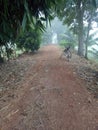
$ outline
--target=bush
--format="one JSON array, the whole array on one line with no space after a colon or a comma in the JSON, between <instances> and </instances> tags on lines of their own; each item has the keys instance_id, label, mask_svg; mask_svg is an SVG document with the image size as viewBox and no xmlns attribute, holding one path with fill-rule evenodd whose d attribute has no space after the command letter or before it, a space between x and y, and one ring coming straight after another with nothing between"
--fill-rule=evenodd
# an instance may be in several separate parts
<instances>
[{"instance_id":1,"label":"bush","mask_svg":"<svg viewBox=\"0 0 98 130\"><path fill-rule=\"evenodd\" d=\"M74 48L74 43L65 41L66 40L62 40L60 43L61 46L63 47L67 47L70 46L73 50Z\"/></svg>"},{"instance_id":2,"label":"bush","mask_svg":"<svg viewBox=\"0 0 98 130\"><path fill-rule=\"evenodd\" d=\"M23 34L23 35L19 37L17 43L17 47L20 49L28 51L27 52L31 51L32 52L36 51L40 48L41 40L41 33L37 31L33 31L31 32L27 32Z\"/></svg>"}]
</instances>

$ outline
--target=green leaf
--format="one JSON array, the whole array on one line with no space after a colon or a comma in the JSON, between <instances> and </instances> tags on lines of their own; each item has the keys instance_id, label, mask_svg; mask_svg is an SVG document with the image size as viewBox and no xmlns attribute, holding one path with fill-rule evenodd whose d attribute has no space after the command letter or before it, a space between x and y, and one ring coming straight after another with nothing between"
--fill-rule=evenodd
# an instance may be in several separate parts
<instances>
[{"instance_id":1,"label":"green leaf","mask_svg":"<svg viewBox=\"0 0 98 130\"><path fill-rule=\"evenodd\" d=\"M23 19L22 24L23 32L25 30L27 19L26 13L25 12Z\"/></svg>"},{"instance_id":2,"label":"green leaf","mask_svg":"<svg viewBox=\"0 0 98 130\"><path fill-rule=\"evenodd\" d=\"M43 17L39 18L43 21L45 21L47 20Z\"/></svg>"}]
</instances>

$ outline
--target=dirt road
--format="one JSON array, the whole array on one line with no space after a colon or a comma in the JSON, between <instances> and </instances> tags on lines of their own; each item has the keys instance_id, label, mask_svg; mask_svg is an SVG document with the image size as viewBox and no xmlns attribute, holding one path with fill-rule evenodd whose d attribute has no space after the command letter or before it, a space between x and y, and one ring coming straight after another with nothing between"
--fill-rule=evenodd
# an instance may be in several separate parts
<instances>
[{"instance_id":1,"label":"dirt road","mask_svg":"<svg viewBox=\"0 0 98 130\"><path fill-rule=\"evenodd\" d=\"M4 105L0 110L0 130L98 130L98 102L94 100L93 96L86 88L86 86L85 81L81 80L78 76L73 70L70 62L68 62L62 58L60 59L59 57L61 53L60 48L59 50L58 46L57 46L52 45L41 48L38 53L34 55L30 55L28 60L27 61L27 62L34 61L34 64L31 64L26 72L22 80L18 89L14 90L13 91L14 95L11 100L7 101L4 101ZM24 59L29 57L23 57Z\"/></svg>"}]
</instances>

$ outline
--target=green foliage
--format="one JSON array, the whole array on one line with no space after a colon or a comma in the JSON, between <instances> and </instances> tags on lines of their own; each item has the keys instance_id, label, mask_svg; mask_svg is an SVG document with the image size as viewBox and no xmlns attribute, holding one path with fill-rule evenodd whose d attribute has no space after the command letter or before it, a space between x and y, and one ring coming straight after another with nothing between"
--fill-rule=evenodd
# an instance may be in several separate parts
<instances>
[{"instance_id":1,"label":"green foliage","mask_svg":"<svg viewBox=\"0 0 98 130\"><path fill-rule=\"evenodd\" d=\"M66 26L65 33L61 35L61 39L63 40L60 41L60 45L62 45L66 47L68 46L72 46L70 47L73 48L74 50L74 48L77 44L77 37L78 36L74 35Z\"/></svg>"},{"instance_id":2,"label":"green foliage","mask_svg":"<svg viewBox=\"0 0 98 130\"><path fill-rule=\"evenodd\" d=\"M50 21L52 17L52 14L51 9L56 6L56 0L49 1L47 0L37 0L39 1L33 0L22 0L24 1L18 0L0 0L0 44L4 42L8 42L16 38L19 33L21 25L23 30L25 30L27 26L29 26L31 23L33 26L36 18L37 23L39 24L41 28L43 28L42 23L42 21L46 21L47 23L48 19Z\"/></svg>"},{"instance_id":3,"label":"green foliage","mask_svg":"<svg viewBox=\"0 0 98 130\"><path fill-rule=\"evenodd\" d=\"M58 14L60 19L62 19L64 24L67 24L72 31L78 36L78 54L82 56L84 55L84 40L83 42L84 36L83 37L84 31L84 21L88 22L88 23L90 22L89 18L90 20L90 15L92 15L92 11L94 12L93 15L94 14L96 9L97 9L96 6L97 6L96 1L97 0L70 0L70 1L68 0L64 1L66 0L61 0L61 4L59 6L58 4L57 13ZM96 19L92 18L92 20L97 21ZM86 35L87 37L88 37L88 35ZM87 38L85 38L87 39L89 38Z\"/></svg>"},{"instance_id":4,"label":"green foliage","mask_svg":"<svg viewBox=\"0 0 98 130\"><path fill-rule=\"evenodd\" d=\"M19 37L17 41L17 47L20 49L27 51L27 52L32 51L33 52L38 50L40 46L41 42L41 32L37 30L33 30L33 31L23 33L22 36Z\"/></svg>"},{"instance_id":5,"label":"green foliage","mask_svg":"<svg viewBox=\"0 0 98 130\"><path fill-rule=\"evenodd\" d=\"M9 49L7 46L8 43L11 42L11 44L15 43L15 39L16 41L17 37L21 37L20 43L22 43L23 44L18 44L18 47L27 49L28 51L31 47L32 49L30 50L37 50L39 47L40 42L39 33L37 35L37 32L33 32L33 34L32 34L31 29L34 30L35 28L35 27L41 30L41 31L45 30L45 28L44 23L49 21L53 18L51 10L56 7L57 1L57 0L21 0L0 0L0 46L2 49L3 45L6 49L6 52L8 55L9 58L8 48ZM25 35L28 34L30 33L33 35L33 38L30 38L30 36ZM33 48L32 46L33 43ZM1 49L0 52L1 54ZM24 37L23 35L24 33ZM29 33L26 33L27 32ZM39 38L36 38L37 37Z\"/></svg>"},{"instance_id":6,"label":"green foliage","mask_svg":"<svg viewBox=\"0 0 98 130\"><path fill-rule=\"evenodd\" d=\"M65 40L61 40L60 43L61 46L63 47L67 47L70 46L73 50L75 46L73 45L76 43L69 42Z\"/></svg>"},{"instance_id":7,"label":"green foliage","mask_svg":"<svg viewBox=\"0 0 98 130\"><path fill-rule=\"evenodd\" d=\"M34 32L36 35L35 37L37 37L37 33L35 29L35 27L38 29L42 30L40 31L45 31L45 27L44 25L46 21L46 24L52 20L54 16L53 10L56 10L60 17L61 18L63 18L63 22L65 23L78 34L79 34L80 30L82 30L81 33L83 33L82 26L80 26L83 19L87 19L89 15L89 12L91 12L92 6L90 5L96 6L96 1L94 0L70 0L72 1L66 0L21 0L0 0L0 47L5 46L6 48L7 43L11 42L12 44L15 43L15 39L21 35L21 39L19 43L22 43L22 44L18 45L20 48L30 48L31 46L31 42L34 46L38 46L40 40L37 40L41 38L34 38L27 37L27 35L25 34L32 33L31 29L34 31L32 35L34 36ZM79 17L80 15L82 20L79 19ZM24 46L25 47L21 47L22 45L23 44ZM77 8L80 6L82 8ZM34 49L32 48L32 50L36 50ZM96 19L95 19L96 21L98 20ZM33 44L37 43L36 44L36 45ZM23 35L24 33L24 37ZM39 37L39 33L38 36Z\"/></svg>"}]
</instances>

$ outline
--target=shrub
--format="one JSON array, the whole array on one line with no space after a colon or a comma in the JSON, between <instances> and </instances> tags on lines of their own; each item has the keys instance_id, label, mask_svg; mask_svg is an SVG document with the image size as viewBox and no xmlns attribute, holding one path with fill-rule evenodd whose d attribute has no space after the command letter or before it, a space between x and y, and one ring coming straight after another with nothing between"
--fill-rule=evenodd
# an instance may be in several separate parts
<instances>
[{"instance_id":1,"label":"shrub","mask_svg":"<svg viewBox=\"0 0 98 130\"><path fill-rule=\"evenodd\" d=\"M41 40L41 33L37 31L33 31L31 32L27 32L23 34L23 35L18 38L17 45L18 48L23 50L24 48L27 52L31 51L32 52L36 51L40 48Z\"/></svg>"}]
</instances>

